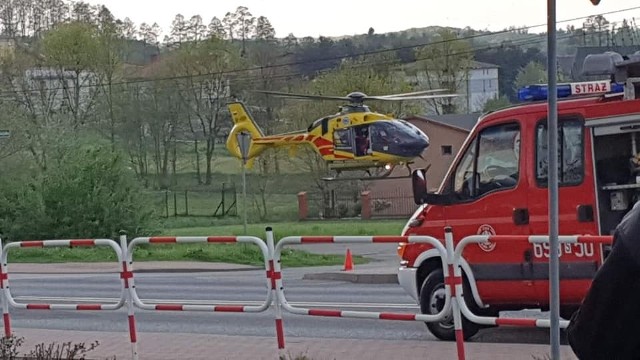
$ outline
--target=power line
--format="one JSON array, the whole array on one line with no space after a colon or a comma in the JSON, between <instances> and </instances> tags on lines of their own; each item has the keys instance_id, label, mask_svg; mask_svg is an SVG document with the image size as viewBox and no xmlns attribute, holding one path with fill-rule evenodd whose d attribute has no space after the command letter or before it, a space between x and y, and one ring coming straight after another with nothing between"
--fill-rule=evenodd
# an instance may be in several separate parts
<instances>
[{"instance_id":1,"label":"power line","mask_svg":"<svg viewBox=\"0 0 640 360\"><path fill-rule=\"evenodd\" d=\"M235 84L251 82L258 80L266 80L270 81L277 80L287 80L305 76L305 74L298 72L289 72L291 73L279 74L267 77L263 77L252 75L252 76L233 78ZM472 48L468 50L450 53L434 57L432 56L427 56L415 58L411 63L427 60L434 60L448 56L470 55L478 51L492 50L504 46L500 44L498 45L488 45L481 47ZM348 68L358 68L385 65L403 65L404 63L398 59L392 59L394 60L376 61L371 62L365 61L360 63L349 65ZM62 87L43 88L32 90L21 90L0 92L0 98L16 100L4 95L12 95L16 93L23 95L30 93L37 93L58 90L66 90ZM543 37L542 38L526 39L516 40L508 45L516 47L530 45L546 41ZM572 38L580 35L575 33L557 37L559 41ZM194 86L192 87L182 87L178 90L185 91L198 90L202 86ZM119 87L117 87L117 93L125 93L136 90ZM326 69L316 75L321 76L331 73L335 69ZM108 84L98 84L90 86L86 85L82 88L93 87L100 87L105 88ZM132 82L123 82L118 85L128 85ZM597 34L600 32L595 32L592 34Z\"/></svg>"},{"instance_id":2,"label":"power line","mask_svg":"<svg viewBox=\"0 0 640 360\"><path fill-rule=\"evenodd\" d=\"M165 81L188 79L211 76L220 76L245 72L277 68L319 62L341 60L366 56L406 49L413 49L428 46L444 44L451 42L467 40L513 32L510 30L504 30L500 32L479 34L459 38L442 40L414 45L404 46L386 49L382 49L352 54L316 59L263 66L229 70L211 73L172 76L152 79L145 79L122 81L111 83L111 86L116 86L143 83ZM500 44L495 46L489 45L484 48L473 48L468 51L456 53L451 53L438 57L432 57L416 58L413 62L430 59L435 59L446 56L452 56L473 53L477 51L488 50L495 48L499 48L504 45ZM559 21L558 23L568 22L588 18L592 16L605 15L640 9L640 6L612 11L594 15L580 17ZM537 38L533 39L526 39L516 40L508 44L510 46L520 46L547 41L543 38ZM59 90L65 90L65 87L53 87L33 90L11 91L0 91L0 95L5 94L12 94L18 92L24 93L31 92ZM365 66L403 63L399 60L386 60L388 61L370 62L365 62L354 66ZM233 80L239 82L261 79L265 78L253 75L246 78L237 78ZM89 84L81 86L84 88L102 87L107 84ZM529 29L546 25L546 24L521 27L520 29ZM569 36L559 37L560 40L576 36L576 33ZM297 75L282 75L287 78L294 76L303 76L302 72ZM266 79L274 79L277 77L270 77Z\"/></svg>"}]
</instances>

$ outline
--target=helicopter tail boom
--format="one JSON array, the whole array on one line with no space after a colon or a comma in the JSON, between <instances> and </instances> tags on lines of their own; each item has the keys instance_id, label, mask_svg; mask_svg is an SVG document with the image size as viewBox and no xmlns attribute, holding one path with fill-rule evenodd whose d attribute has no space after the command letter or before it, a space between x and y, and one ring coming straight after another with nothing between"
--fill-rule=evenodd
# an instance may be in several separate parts
<instances>
[{"instance_id":1,"label":"helicopter tail boom","mask_svg":"<svg viewBox=\"0 0 640 360\"><path fill-rule=\"evenodd\" d=\"M234 125L229 134L226 144L228 151L235 157L242 159L242 156L238 142L237 135L242 132L248 132L251 136L251 140L248 155L248 159L252 159L264 151L267 147L263 145L255 143L255 140L265 137L262 131L254 121L244 104L239 102L228 103L228 108L232 118Z\"/></svg>"}]
</instances>

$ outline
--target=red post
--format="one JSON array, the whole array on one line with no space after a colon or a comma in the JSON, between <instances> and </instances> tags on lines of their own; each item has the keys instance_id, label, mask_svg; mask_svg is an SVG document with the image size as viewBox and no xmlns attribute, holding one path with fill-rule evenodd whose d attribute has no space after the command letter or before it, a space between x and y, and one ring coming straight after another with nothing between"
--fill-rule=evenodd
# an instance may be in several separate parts
<instances>
[{"instance_id":1,"label":"red post","mask_svg":"<svg viewBox=\"0 0 640 360\"><path fill-rule=\"evenodd\" d=\"M361 219L371 219L371 204L370 191L363 191L361 194Z\"/></svg>"},{"instance_id":2,"label":"red post","mask_svg":"<svg viewBox=\"0 0 640 360\"><path fill-rule=\"evenodd\" d=\"M300 192L297 194L298 198L298 206L299 220L306 220L308 215L308 208L307 193L305 192Z\"/></svg>"}]
</instances>

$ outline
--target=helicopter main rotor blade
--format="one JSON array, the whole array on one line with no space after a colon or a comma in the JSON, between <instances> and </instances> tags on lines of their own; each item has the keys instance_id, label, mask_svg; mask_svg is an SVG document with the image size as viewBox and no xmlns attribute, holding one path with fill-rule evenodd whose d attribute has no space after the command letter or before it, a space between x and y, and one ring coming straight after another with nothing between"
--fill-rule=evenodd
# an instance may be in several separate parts
<instances>
[{"instance_id":1,"label":"helicopter main rotor blade","mask_svg":"<svg viewBox=\"0 0 640 360\"><path fill-rule=\"evenodd\" d=\"M379 96L375 96L375 97L394 98L399 97L412 96L436 93L450 91L447 89L432 89L430 90L418 91L406 93L392 94Z\"/></svg>"},{"instance_id":2,"label":"helicopter main rotor blade","mask_svg":"<svg viewBox=\"0 0 640 360\"><path fill-rule=\"evenodd\" d=\"M272 91L253 90L253 92L261 93L266 94L282 97L302 99L310 99L329 100L333 100L348 101L352 100L348 97L330 96L317 95L305 94L295 94L282 92Z\"/></svg>"},{"instance_id":3,"label":"helicopter main rotor blade","mask_svg":"<svg viewBox=\"0 0 640 360\"><path fill-rule=\"evenodd\" d=\"M449 98L461 96L458 94L440 94L438 95L425 95L415 96L393 97L377 97L375 96L367 97L368 100L374 100L393 101L416 100L434 99L443 98Z\"/></svg>"}]
</instances>

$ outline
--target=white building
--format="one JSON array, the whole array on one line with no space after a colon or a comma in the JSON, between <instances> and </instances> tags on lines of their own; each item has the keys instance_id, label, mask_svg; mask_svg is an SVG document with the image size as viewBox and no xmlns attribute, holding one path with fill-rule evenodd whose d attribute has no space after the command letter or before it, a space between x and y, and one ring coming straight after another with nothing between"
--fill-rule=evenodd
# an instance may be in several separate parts
<instances>
[{"instance_id":1,"label":"white building","mask_svg":"<svg viewBox=\"0 0 640 360\"><path fill-rule=\"evenodd\" d=\"M482 112L484 105L488 100L497 98L499 97L498 72L498 66L492 64L475 61L473 61L468 73L468 77L466 89L461 89L466 96L466 112L471 113Z\"/></svg>"},{"instance_id":2,"label":"white building","mask_svg":"<svg viewBox=\"0 0 640 360\"><path fill-rule=\"evenodd\" d=\"M426 70L413 70L410 75L405 73L408 82L417 90L423 90L437 88L447 88L458 87L456 92L460 96L451 101L456 104L456 113L476 113L482 111L487 100L499 97L498 72L498 66L492 64L475 61L472 61L471 65L467 72L463 74L458 74L450 81L456 84L444 84L441 79L430 78ZM437 114L441 112L435 110L436 106L440 108L449 100L436 100L425 103L424 114Z\"/></svg>"},{"instance_id":3,"label":"white building","mask_svg":"<svg viewBox=\"0 0 640 360\"><path fill-rule=\"evenodd\" d=\"M35 106L42 107L42 111L52 111L57 112L74 111L80 114L89 110L93 104L98 90L97 83L98 83L96 74L88 71L83 71L78 74L74 71L53 69L51 68L32 68L26 70L23 78L13 80L20 82L13 85L23 93L28 90L31 94L33 99L37 100Z\"/></svg>"}]
</instances>

